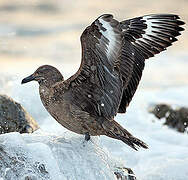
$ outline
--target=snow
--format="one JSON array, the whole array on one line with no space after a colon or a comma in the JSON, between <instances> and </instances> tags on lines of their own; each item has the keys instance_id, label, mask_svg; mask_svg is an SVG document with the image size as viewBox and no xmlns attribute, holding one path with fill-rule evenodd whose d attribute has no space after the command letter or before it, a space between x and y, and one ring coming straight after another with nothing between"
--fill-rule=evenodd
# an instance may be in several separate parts
<instances>
[{"instance_id":1,"label":"snow","mask_svg":"<svg viewBox=\"0 0 188 180\"><path fill-rule=\"evenodd\" d=\"M116 179L113 173L115 167L127 167L133 170L138 180L185 180L188 176L188 140L187 142L188 135L179 133L163 125L163 120L158 120L151 114L147 112L150 105L160 103L168 103L174 106L188 106L188 88L185 84L179 85L177 79L174 87L172 85L170 76L170 71L165 69L165 60L163 66L151 64L150 70L156 71L155 67L161 68L160 75L166 73L169 87L164 86L157 89L152 87L159 84L160 80L155 84L152 80L146 84L146 88L140 88L145 85L141 84L128 109L126 114L118 115L115 119L124 127L135 136L147 143L150 146L148 150L141 149L137 152L133 150L122 142L103 136L99 137L92 137L90 141L86 143L83 136L71 132L65 129L52 118L46 111L42 105L38 93L38 85L35 83L29 83L24 86L20 84L22 77L17 77L8 81L4 81L10 76L3 74L0 78L1 86L0 93L5 93L21 103L25 108L37 121L41 129L33 134L26 134L12 133L0 135L0 146L5 147L6 151L13 156L25 155L26 161L22 169L22 179L28 175L32 175L42 179L83 179ZM39 165L43 164L48 174L41 176L31 165L35 163L39 161ZM4 169L4 174L0 174L0 180L6 180L5 175L10 172L10 168ZM171 70L178 75L178 71L173 64ZM146 80L153 76L145 76L148 72L144 74Z\"/></svg>"}]
</instances>

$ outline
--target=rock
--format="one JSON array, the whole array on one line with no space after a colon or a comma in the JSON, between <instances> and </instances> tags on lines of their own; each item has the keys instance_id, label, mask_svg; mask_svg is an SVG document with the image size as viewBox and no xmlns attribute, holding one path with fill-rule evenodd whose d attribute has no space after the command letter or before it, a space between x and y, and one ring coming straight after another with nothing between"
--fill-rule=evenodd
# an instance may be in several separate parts
<instances>
[{"instance_id":1,"label":"rock","mask_svg":"<svg viewBox=\"0 0 188 180\"><path fill-rule=\"evenodd\" d=\"M9 97L5 95L0 95L0 134L11 132L30 133L34 132L35 130L39 128L36 121L29 115L21 105Z\"/></svg>"},{"instance_id":2,"label":"rock","mask_svg":"<svg viewBox=\"0 0 188 180\"><path fill-rule=\"evenodd\" d=\"M171 110L170 109L169 114L166 118L166 122L164 124L169 126L170 127L174 128L179 132L185 132L188 126L188 108L186 108L182 107L182 108L174 110Z\"/></svg>"},{"instance_id":3,"label":"rock","mask_svg":"<svg viewBox=\"0 0 188 180\"><path fill-rule=\"evenodd\" d=\"M149 112L153 113L158 119L165 118L165 122L164 125L166 125L177 130L178 132L182 132L182 133L187 131L188 123L188 108L184 107L181 107L174 109L169 105L163 104L159 104L152 107L150 107Z\"/></svg>"},{"instance_id":4,"label":"rock","mask_svg":"<svg viewBox=\"0 0 188 180\"><path fill-rule=\"evenodd\" d=\"M171 107L169 105L163 104L160 104L150 107L149 112L153 113L158 119L160 119L164 117L165 117L166 113L169 112L170 109L171 111Z\"/></svg>"},{"instance_id":5,"label":"rock","mask_svg":"<svg viewBox=\"0 0 188 180\"><path fill-rule=\"evenodd\" d=\"M91 141L85 142L83 136L68 134L67 132L65 136L62 134L59 136L47 134L39 130L37 132L30 134L20 134L16 132L0 135L0 179L7 180L68 180L66 179L73 180L77 179L82 180L102 180L106 179L111 180L137 180L130 168L124 168L124 164L120 160L113 157L107 149L102 147L99 142L100 142L98 137L91 137Z\"/></svg>"},{"instance_id":6,"label":"rock","mask_svg":"<svg viewBox=\"0 0 188 180\"><path fill-rule=\"evenodd\" d=\"M120 167L116 168L116 169L114 173L116 175L117 179L118 180L136 180L136 177L133 172L130 168Z\"/></svg>"}]
</instances>

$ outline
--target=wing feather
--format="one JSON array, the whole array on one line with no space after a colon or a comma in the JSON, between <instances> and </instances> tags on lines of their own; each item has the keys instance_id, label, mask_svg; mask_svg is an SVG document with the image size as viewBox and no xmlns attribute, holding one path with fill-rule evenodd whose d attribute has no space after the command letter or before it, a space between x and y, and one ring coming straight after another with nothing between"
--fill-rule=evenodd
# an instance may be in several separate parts
<instances>
[{"instance_id":1,"label":"wing feather","mask_svg":"<svg viewBox=\"0 0 188 180\"><path fill-rule=\"evenodd\" d=\"M130 103L140 81L145 64L145 60L163 51L168 47L172 45L173 42L177 41L176 37L179 36L184 29L180 26L185 23L179 20L179 16L171 14L160 14L148 15L127 20L120 22L114 19L112 15L106 14L96 19L91 25L86 28L81 37L82 51L82 60L81 65L77 73L67 80L70 84L70 90L72 99L72 103L94 116L102 116L108 119L112 119L118 112L122 113L126 112L126 108Z\"/></svg>"},{"instance_id":2,"label":"wing feather","mask_svg":"<svg viewBox=\"0 0 188 180\"><path fill-rule=\"evenodd\" d=\"M118 65L119 64L118 59L121 49L122 42L122 38L120 26L118 21L114 20L112 15L102 15L96 20L88 27L86 28L81 37L82 51L82 60L80 68L78 72L73 76L69 79L70 83L70 90L72 98L72 103L79 107L84 111L90 113L90 115L104 117L108 119L111 119L117 114L122 95L123 85L120 72Z\"/></svg>"},{"instance_id":3,"label":"wing feather","mask_svg":"<svg viewBox=\"0 0 188 180\"><path fill-rule=\"evenodd\" d=\"M173 42L177 41L176 37L180 35L180 32L184 30L181 26L185 23L179 20L179 16L171 14L156 14L152 15L148 15L127 20L121 22L121 27L123 31L125 42L123 46L121 58L121 63L120 65L123 76L127 77L127 74L123 74L127 68L124 64L124 62L129 61L133 63L133 70L126 73L131 72L131 78L124 78L124 84L125 84L122 98L118 113L122 113L126 112L126 108L129 104L136 90L142 75L142 72L144 68L145 60L163 51L168 47L172 45Z\"/></svg>"}]
</instances>

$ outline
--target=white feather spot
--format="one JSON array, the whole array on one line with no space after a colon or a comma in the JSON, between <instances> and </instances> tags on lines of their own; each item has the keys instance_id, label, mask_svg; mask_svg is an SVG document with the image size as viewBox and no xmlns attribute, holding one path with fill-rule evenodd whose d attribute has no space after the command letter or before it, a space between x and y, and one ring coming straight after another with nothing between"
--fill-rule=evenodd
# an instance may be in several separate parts
<instances>
[{"instance_id":1,"label":"white feather spot","mask_svg":"<svg viewBox=\"0 0 188 180\"><path fill-rule=\"evenodd\" d=\"M104 107L104 103L101 103L101 106Z\"/></svg>"},{"instance_id":2,"label":"white feather spot","mask_svg":"<svg viewBox=\"0 0 188 180\"><path fill-rule=\"evenodd\" d=\"M111 95L113 92L113 90L110 90Z\"/></svg>"}]
</instances>

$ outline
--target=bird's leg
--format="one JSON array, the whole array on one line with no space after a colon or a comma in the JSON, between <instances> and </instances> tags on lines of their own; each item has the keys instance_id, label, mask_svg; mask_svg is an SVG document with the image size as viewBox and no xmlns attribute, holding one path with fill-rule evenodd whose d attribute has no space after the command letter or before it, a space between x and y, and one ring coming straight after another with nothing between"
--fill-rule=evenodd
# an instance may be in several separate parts
<instances>
[{"instance_id":1,"label":"bird's leg","mask_svg":"<svg viewBox=\"0 0 188 180\"><path fill-rule=\"evenodd\" d=\"M90 136L88 131L86 134L85 132L85 140L88 141L90 140Z\"/></svg>"}]
</instances>

